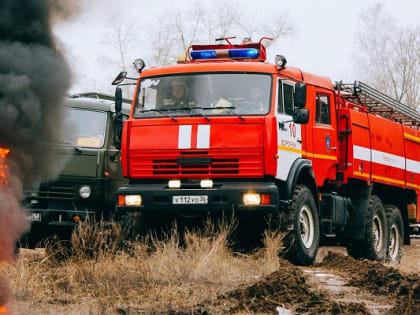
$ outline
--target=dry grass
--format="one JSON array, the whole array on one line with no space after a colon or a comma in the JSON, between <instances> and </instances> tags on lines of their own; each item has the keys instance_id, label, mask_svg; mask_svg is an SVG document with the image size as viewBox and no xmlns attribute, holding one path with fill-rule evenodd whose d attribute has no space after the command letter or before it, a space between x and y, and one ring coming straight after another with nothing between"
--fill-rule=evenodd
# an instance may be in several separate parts
<instances>
[{"instance_id":1,"label":"dry grass","mask_svg":"<svg viewBox=\"0 0 420 315\"><path fill-rule=\"evenodd\" d=\"M140 242L125 244L121 241L120 228L115 223L87 222L80 225L73 234L71 251L64 243L48 243L46 249L22 250L20 258L12 264L4 266L0 273L9 279L13 292L13 296L10 305L15 314L30 314L34 313L51 314L133 314L166 313L179 310L186 311L198 304L211 303L221 294L240 288L246 288L279 269L282 263L278 257L282 250L282 234L275 231L265 231L263 245L258 251L246 254L234 252L230 243L230 235L235 226L230 219L215 223L208 221L203 229L196 231L187 230L180 235L175 226L168 235L158 238L152 235ZM417 273L420 269L420 240L414 240L412 245L405 248L404 258L399 268L403 272Z\"/></svg>"},{"instance_id":2,"label":"dry grass","mask_svg":"<svg viewBox=\"0 0 420 315\"><path fill-rule=\"evenodd\" d=\"M121 250L121 241L118 228L115 224L93 223L82 224L75 232L72 241L73 249L69 252L66 246L50 246L47 251L48 255L28 250L21 259L3 269L1 273L11 280L11 286L14 293L14 305L18 305L15 311L20 313L19 304L30 303L36 308L50 304L55 305L50 309L43 309L43 313L66 312L71 309L76 313L112 313L119 309L129 313L152 312L167 312L172 310L185 309L204 301L214 299L220 294L242 286L249 285L276 270L279 265L278 255L281 248L281 234L273 232L265 232L264 245L256 254L235 254L228 245L229 235L235 225L226 221L215 224L208 221L202 231L185 231L182 236L182 243L176 227L162 239L150 236L147 241L130 244L130 250ZM60 312L60 306L67 310Z\"/></svg>"}]
</instances>

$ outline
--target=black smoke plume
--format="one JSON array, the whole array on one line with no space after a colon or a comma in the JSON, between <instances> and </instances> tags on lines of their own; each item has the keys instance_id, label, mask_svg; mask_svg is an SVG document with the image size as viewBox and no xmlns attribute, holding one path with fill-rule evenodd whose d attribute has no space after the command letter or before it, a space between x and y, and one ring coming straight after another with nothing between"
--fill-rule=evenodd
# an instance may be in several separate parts
<instances>
[{"instance_id":1,"label":"black smoke plume","mask_svg":"<svg viewBox=\"0 0 420 315\"><path fill-rule=\"evenodd\" d=\"M7 157L8 167L8 184L0 186L0 262L12 259L16 241L29 226L25 212L20 205L23 187L27 185L37 185L40 181L56 176L59 170L51 143L59 143L63 129L63 116L62 103L69 87L71 76L69 67L57 48L51 31L52 22L74 13L76 2L64 0L0 0L0 147L11 149ZM7 293L4 289L0 293L0 301L4 302Z\"/></svg>"}]
</instances>

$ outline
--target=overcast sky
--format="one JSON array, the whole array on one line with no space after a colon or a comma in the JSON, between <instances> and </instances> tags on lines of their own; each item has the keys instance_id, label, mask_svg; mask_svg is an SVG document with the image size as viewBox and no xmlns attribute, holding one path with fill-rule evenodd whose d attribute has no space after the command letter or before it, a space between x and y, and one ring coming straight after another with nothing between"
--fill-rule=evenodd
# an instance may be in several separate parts
<instances>
[{"instance_id":1,"label":"overcast sky","mask_svg":"<svg viewBox=\"0 0 420 315\"><path fill-rule=\"evenodd\" d=\"M395 21L398 26L411 26L420 25L420 0L385 0L381 1L369 0L253 0L243 0L237 2L246 9L255 10L263 15L268 15L275 8L288 13L290 19L297 31L294 37L285 41L281 41L275 53L286 55L289 65L297 66L306 71L328 76L333 80L342 80L350 82L357 78L352 68L352 58L354 42L359 22L358 18L360 13L376 3L381 2L385 3L385 10ZM138 19L140 24L159 23L157 16L166 9L186 8L194 4L194 0L147 0L95 0L89 2L78 16L69 21L64 22L55 26L55 32L67 54L75 73L74 84L71 92L83 92L94 89L109 93L113 90L110 83L119 70L113 69L105 69L104 65L100 63L100 59L107 54L107 49L103 42L103 37L111 18L117 14L122 19ZM144 57L142 49L147 49L147 43L143 43L134 51L130 51L127 55L133 58Z\"/></svg>"}]
</instances>

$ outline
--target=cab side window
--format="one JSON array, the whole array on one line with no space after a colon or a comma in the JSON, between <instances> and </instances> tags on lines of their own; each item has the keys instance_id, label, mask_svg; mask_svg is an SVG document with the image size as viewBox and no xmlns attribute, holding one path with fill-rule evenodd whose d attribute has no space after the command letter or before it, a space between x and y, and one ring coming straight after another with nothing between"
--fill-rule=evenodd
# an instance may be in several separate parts
<instances>
[{"instance_id":1,"label":"cab side window","mask_svg":"<svg viewBox=\"0 0 420 315\"><path fill-rule=\"evenodd\" d=\"M330 110L330 99L328 95L317 93L316 96L316 113L315 122L318 124L325 124L330 125L331 123Z\"/></svg>"},{"instance_id":2,"label":"cab side window","mask_svg":"<svg viewBox=\"0 0 420 315\"><path fill-rule=\"evenodd\" d=\"M279 86L278 101L278 111L279 113L283 113L289 115L293 115L294 109L294 85L283 82L280 82Z\"/></svg>"}]
</instances>

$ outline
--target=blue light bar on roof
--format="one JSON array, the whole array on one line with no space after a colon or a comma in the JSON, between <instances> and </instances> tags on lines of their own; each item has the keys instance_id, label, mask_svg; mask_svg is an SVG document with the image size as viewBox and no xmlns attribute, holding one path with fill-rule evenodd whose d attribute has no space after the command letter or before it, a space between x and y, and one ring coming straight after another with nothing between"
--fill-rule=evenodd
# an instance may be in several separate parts
<instances>
[{"instance_id":1,"label":"blue light bar on roof","mask_svg":"<svg viewBox=\"0 0 420 315\"><path fill-rule=\"evenodd\" d=\"M209 50L202 50L190 51L190 55L192 59L205 59L228 58L246 58L255 59L259 57L259 50L254 48L242 48L238 49L231 49Z\"/></svg>"}]
</instances>

